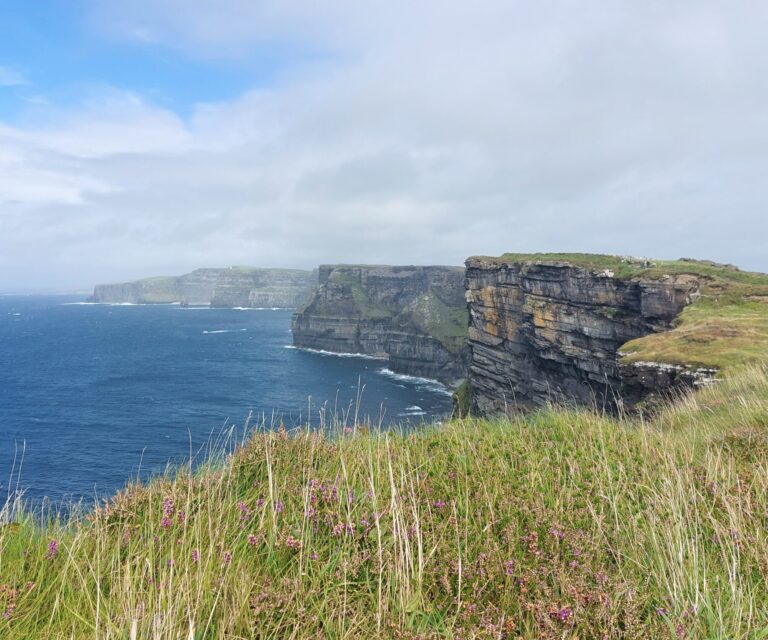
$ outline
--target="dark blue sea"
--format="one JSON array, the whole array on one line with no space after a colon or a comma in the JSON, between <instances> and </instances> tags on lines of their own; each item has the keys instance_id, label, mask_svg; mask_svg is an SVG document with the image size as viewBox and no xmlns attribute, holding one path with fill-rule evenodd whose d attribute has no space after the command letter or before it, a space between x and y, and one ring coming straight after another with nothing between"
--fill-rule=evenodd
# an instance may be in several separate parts
<instances>
[{"instance_id":1,"label":"dark blue sea","mask_svg":"<svg viewBox=\"0 0 768 640\"><path fill-rule=\"evenodd\" d=\"M87 504L115 492L130 479L162 471L167 464L202 458L210 445L232 429L241 438L249 413L251 428L283 422L287 426L320 425L322 412L329 423L332 413L351 424L357 406L359 419L366 415L386 428L399 423L411 428L444 416L451 410L450 394L438 383L391 374L382 360L329 355L290 348L291 311L184 308L175 305L147 306L82 304L81 299L45 296L0 296L0 507L17 485L33 505L46 497L58 506L80 500Z\"/></svg>"}]
</instances>

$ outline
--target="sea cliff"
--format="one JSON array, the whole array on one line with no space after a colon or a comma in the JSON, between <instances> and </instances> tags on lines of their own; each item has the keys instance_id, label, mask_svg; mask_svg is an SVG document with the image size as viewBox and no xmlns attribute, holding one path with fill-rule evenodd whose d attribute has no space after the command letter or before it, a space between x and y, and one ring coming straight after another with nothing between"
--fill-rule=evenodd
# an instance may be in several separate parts
<instances>
[{"instance_id":1,"label":"sea cliff","mask_svg":"<svg viewBox=\"0 0 768 640\"><path fill-rule=\"evenodd\" d=\"M722 368L759 357L743 345L744 334L765 326L768 305L749 301L768 286L768 275L744 273L732 266L691 260L663 261L577 254L508 254L499 258L475 257L468 259L466 284L470 315L469 342L470 347L469 394L472 409L484 415L553 402L583 404L611 410L667 395L674 389L711 385ZM741 329L731 324L735 317L745 324ZM765 345L766 333L760 334Z\"/></svg>"},{"instance_id":2,"label":"sea cliff","mask_svg":"<svg viewBox=\"0 0 768 640\"><path fill-rule=\"evenodd\" d=\"M267 307L296 308L306 301L317 282L317 273L312 271L287 269L265 269L246 267L230 267L226 268L204 268L176 277L154 277L126 283L96 285L92 300L96 302L145 304L168 303L178 303L192 305L209 305L213 307Z\"/></svg>"},{"instance_id":3,"label":"sea cliff","mask_svg":"<svg viewBox=\"0 0 768 640\"><path fill-rule=\"evenodd\" d=\"M464 271L461 267L419 266L324 265L319 268L319 285L306 304L294 315L292 325L294 346L338 352L359 353L388 358L390 369L399 373L436 379L449 385L457 385L466 375L468 352L466 341L467 311L464 295Z\"/></svg>"}]
</instances>

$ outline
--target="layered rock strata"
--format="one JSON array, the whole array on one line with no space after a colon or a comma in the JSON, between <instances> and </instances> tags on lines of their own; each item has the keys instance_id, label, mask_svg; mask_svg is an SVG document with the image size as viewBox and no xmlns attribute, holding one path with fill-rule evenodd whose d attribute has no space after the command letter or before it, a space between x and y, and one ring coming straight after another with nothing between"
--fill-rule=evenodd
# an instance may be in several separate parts
<instances>
[{"instance_id":1,"label":"layered rock strata","mask_svg":"<svg viewBox=\"0 0 768 640\"><path fill-rule=\"evenodd\" d=\"M390 369L398 373L435 379L450 385L456 385L465 377L468 359L466 339L468 318L464 292L464 270L459 267L429 266L395 266L327 265L319 268L319 286L305 305L294 314L292 325L294 346L345 353L358 353L388 358Z\"/></svg>"},{"instance_id":2,"label":"layered rock strata","mask_svg":"<svg viewBox=\"0 0 768 640\"><path fill-rule=\"evenodd\" d=\"M624 362L620 359L623 354L619 351L619 375L622 382L621 391L621 401L626 406L634 406L644 402L653 404L665 401L678 392L684 392L691 389L698 389L715 384L719 372L717 368L685 366L677 364L645 361Z\"/></svg>"},{"instance_id":3,"label":"layered rock strata","mask_svg":"<svg viewBox=\"0 0 768 640\"><path fill-rule=\"evenodd\" d=\"M100 285L95 286L92 300L96 302L145 304L168 303L180 303L188 305L209 305L215 307L268 307L295 308L306 302L317 281L317 273L312 271L285 269L260 269L245 267L205 268L177 277L163 277L149 278L127 283Z\"/></svg>"},{"instance_id":4,"label":"layered rock strata","mask_svg":"<svg viewBox=\"0 0 768 640\"><path fill-rule=\"evenodd\" d=\"M685 381L686 371L668 371L653 376L632 365L622 369L619 363L619 348L626 342L650 333L669 329L681 310L699 296L699 283L696 277L686 274L653 279L617 277L609 270L594 270L555 260L507 261L501 259L474 257L467 261L466 283L470 317L469 338L470 351L469 384L473 411L483 414L502 412L554 402L614 408L622 403L622 397L637 401L648 394Z\"/></svg>"}]
</instances>

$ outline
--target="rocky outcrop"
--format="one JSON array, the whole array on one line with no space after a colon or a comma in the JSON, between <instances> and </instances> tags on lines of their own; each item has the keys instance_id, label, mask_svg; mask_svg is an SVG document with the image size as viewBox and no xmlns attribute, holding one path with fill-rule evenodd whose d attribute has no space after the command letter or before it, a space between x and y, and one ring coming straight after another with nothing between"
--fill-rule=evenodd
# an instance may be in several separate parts
<instances>
[{"instance_id":1,"label":"rocky outcrop","mask_svg":"<svg viewBox=\"0 0 768 640\"><path fill-rule=\"evenodd\" d=\"M386 266L326 265L319 268L319 286L306 305L294 314L292 325L294 346L346 353L358 353L388 358L390 369L399 373L435 379L450 385L458 384L465 376L468 358L466 335L468 318L464 292L464 270L459 267L427 266Z\"/></svg>"},{"instance_id":2,"label":"rocky outcrop","mask_svg":"<svg viewBox=\"0 0 768 640\"><path fill-rule=\"evenodd\" d=\"M92 300L96 302L145 304L174 303L193 305L209 305L215 307L267 307L296 308L306 301L317 282L317 272L285 269L261 269L245 267L203 268L181 276L149 278L127 283L100 285L95 286Z\"/></svg>"},{"instance_id":3,"label":"rocky outcrop","mask_svg":"<svg viewBox=\"0 0 768 640\"><path fill-rule=\"evenodd\" d=\"M622 382L621 391L621 401L626 406L636 406L642 403L651 406L667 400L678 392L684 392L691 389L698 389L715 384L719 370L715 368L685 366L671 363L639 361L633 362L625 362L620 358L623 354L619 351L619 376Z\"/></svg>"},{"instance_id":4,"label":"rocky outcrop","mask_svg":"<svg viewBox=\"0 0 768 640\"><path fill-rule=\"evenodd\" d=\"M614 408L623 396L635 400L670 384L670 375L642 376L639 371L631 376L619 364L619 348L629 340L669 328L682 309L698 297L699 283L696 277L687 274L650 279L615 275L611 269L593 269L557 260L509 260L477 257L467 260L466 285L470 316L469 339L470 351L469 384L473 411L484 414L541 405L551 401ZM685 377L672 375L682 383Z\"/></svg>"}]
</instances>

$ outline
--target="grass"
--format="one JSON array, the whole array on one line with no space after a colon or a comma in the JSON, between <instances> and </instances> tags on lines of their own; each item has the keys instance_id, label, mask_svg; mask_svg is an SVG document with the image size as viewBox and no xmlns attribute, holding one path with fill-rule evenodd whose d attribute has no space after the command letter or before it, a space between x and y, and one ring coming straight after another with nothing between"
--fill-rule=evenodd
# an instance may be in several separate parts
<instances>
[{"instance_id":1,"label":"grass","mask_svg":"<svg viewBox=\"0 0 768 640\"><path fill-rule=\"evenodd\" d=\"M497 263L566 263L598 273L610 270L616 279L635 280L659 280L671 276L694 275L700 280L700 297L679 315L672 330L653 334L631 341L620 348L625 363L644 361L668 363L696 368L700 367L713 368L723 371L737 367L768 360L768 274L742 271L735 267L706 261L689 259L671 260L655 260L596 254L558 253L526 254L507 253L497 258L484 257L469 259Z\"/></svg>"},{"instance_id":2,"label":"grass","mask_svg":"<svg viewBox=\"0 0 768 640\"><path fill-rule=\"evenodd\" d=\"M696 367L716 368L722 370L745 364L768 361L768 303L746 300L739 303L720 303L706 299L683 310L677 320L677 327L670 331L650 335L627 343L621 349L624 362L653 361Z\"/></svg>"},{"instance_id":3,"label":"grass","mask_svg":"<svg viewBox=\"0 0 768 640\"><path fill-rule=\"evenodd\" d=\"M222 461L193 474L184 469L145 485L132 485L85 518L41 522L10 504L0 531L0 637L5 639L52 638L520 638L699 638L756 639L768 637L768 376L763 367L735 370L721 384L673 404L649 423L633 418L613 419L591 412L552 408L530 415L487 420L459 419L408 435L382 433L351 424L334 438L308 432L258 434Z\"/></svg>"}]
</instances>

